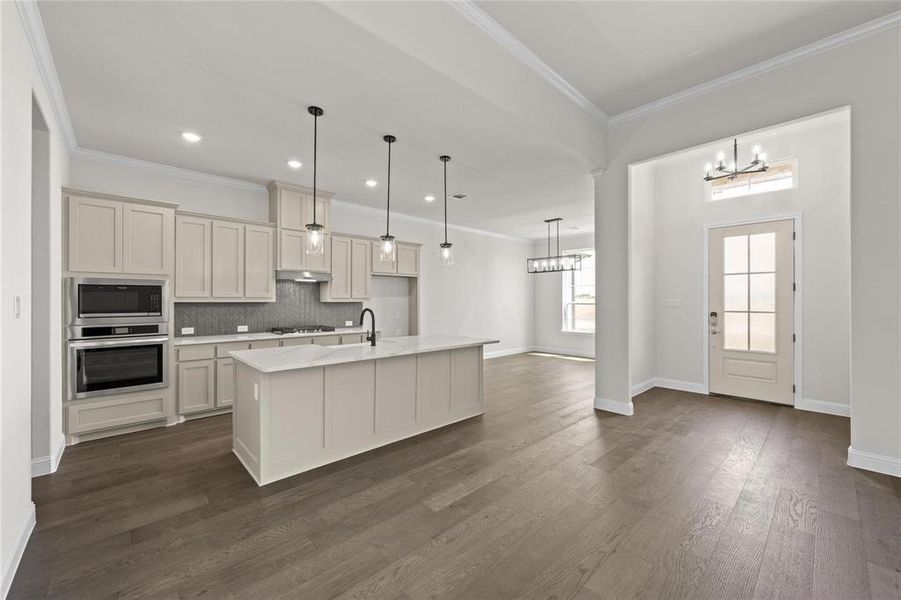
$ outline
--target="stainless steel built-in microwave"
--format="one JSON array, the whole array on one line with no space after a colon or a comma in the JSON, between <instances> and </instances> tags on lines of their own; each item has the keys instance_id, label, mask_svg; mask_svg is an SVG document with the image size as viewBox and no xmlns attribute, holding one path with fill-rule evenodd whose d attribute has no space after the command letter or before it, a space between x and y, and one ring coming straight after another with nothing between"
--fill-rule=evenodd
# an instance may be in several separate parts
<instances>
[{"instance_id":1,"label":"stainless steel built-in microwave","mask_svg":"<svg viewBox=\"0 0 901 600\"><path fill-rule=\"evenodd\" d=\"M70 278L69 283L69 295L70 325L74 326L155 323L163 323L167 321L167 295L168 283L164 280L107 279L96 278Z\"/></svg>"}]
</instances>

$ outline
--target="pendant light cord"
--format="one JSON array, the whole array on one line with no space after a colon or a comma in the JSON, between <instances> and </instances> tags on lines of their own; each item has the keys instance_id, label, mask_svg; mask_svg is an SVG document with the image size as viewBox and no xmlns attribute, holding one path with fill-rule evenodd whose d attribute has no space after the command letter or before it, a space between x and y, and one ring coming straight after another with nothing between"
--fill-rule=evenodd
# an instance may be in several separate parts
<instances>
[{"instance_id":1,"label":"pendant light cord","mask_svg":"<svg viewBox=\"0 0 901 600\"><path fill-rule=\"evenodd\" d=\"M556 237L557 235L556 255L559 259L560 255L560 250L559 229L559 224L560 220L556 221Z\"/></svg>"},{"instance_id":2,"label":"pendant light cord","mask_svg":"<svg viewBox=\"0 0 901 600\"><path fill-rule=\"evenodd\" d=\"M388 162L387 185L387 198L386 221L386 236L390 234L390 196L391 174L391 148L392 142L388 140Z\"/></svg>"},{"instance_id":3,"label":"pendant light cord","mask_svg":"<svg viewBox=\"0 0 901 600\"><path fill-rule=\"evenodd\" d=\"M318 115L314 114L314 150L313 165L314 169L313 178L313 225L317 225L317 213L316 209L317 201L317 164L318 142Z\"/></svg>"},{"instance_id":4,"label":"pendant light cord","mask_svg":"<svg viewBox=\"0 0 901 600\"><path fill-rule=\"evenodd\" d=\"M551 245L550 224L549 220L546 222L547 228L547 256L550 257L551 251L550 249Z\"/></svg>"},{"instance_id":5,"label":"pendant light cord","mask_svg":"<svg viewBox=\"0 0 901 600\"><path fill-rule=\"evenodd\" d=\"M444 225L444 232L445 234L444 239L445 245L447 242L447 161L444 161Z\"/></svg>"}]
</instances>

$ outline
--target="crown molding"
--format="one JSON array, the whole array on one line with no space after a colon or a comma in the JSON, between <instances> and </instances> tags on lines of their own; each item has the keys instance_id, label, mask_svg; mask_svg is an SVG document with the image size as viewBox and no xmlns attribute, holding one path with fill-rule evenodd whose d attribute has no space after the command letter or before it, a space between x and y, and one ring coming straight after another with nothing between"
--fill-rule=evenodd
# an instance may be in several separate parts
<instances>
[{"instance_id":1,"label":"crown molding","mask_svg":"<svg viewBox=\"0 0 901 600\"><path fill-rule=\"evenodd\" d=\"M897 11L782 54L676 93L615 115L609 118L608 126L614 127L689 100L696 98L749 79L781 68L810 57L863 39L901 25L901 11Z\"/></svg>"},{"instance_id":2,"label":"crown molding","mask_svg":"<svg viewBox=\"0 0 901 600\"><path fill-rule=\"evenodd\" d=\"M544 79L578 106L600 124L607 125L608 121L608 115L589 99L581 93L510 32L480 8L471 0L448 0L449 5L475 25L502 47L512 54L525 65Z\"/></svg>"},{"instance_id":3,"label":"crown molding","mask_svg":"<svg viewBox=\"0 0 901 600\"><path fill-rule=\"evenodd\" d=\"M49 98L55 119L67 148L71 151L77 147L77 141L60 83L49 46L36 0L17 0L16 4L39 74Z\"/></svg>"}]
</instances>

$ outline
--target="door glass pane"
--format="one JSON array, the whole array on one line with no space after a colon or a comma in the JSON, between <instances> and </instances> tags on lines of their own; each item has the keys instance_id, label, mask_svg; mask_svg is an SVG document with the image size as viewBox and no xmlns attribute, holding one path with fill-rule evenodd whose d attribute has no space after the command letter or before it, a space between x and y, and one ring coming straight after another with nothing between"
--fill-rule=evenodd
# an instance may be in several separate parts
<instances>
[{"instance_id":1,"label":"door glass pane","mask_svg":"<svg viewBox=\"0 0 901 600\"><path fill-rule=\"evenodd\" d=\"M748 350L748 313L738 312L726 312L724 322L724 349L729 350Z\"/></svg>"},{"instance_id":2,"label":"door glass pane","mask_svg":"<svg viewBox=\"0 0 901 600\"><path fill-rule=\"evenodd\" d=\"M775 352L775 313L750 313L750 350L764 352Z\"/></svg>"},{"instance_id":3,"label":"door glass pane","mask_svg":"<svg viewBox=\"0 0 901 600\"><path fill-rule=\"evenodd\" d=\"M775 271L775 232L751 235L749 244L750 248L750 272L760 272Z\"/></svg>"},{"instance_id":4,"label":"door glass pane","mask_svg":"<svg viewBox=\"0 0 901 600\"><path fill-rule=\"evenodd\" d=\"M739 275L724 275L724 309L727 311L744 311L748 310L748 276L744 274Z\"/></svg>"},{"instance_id":5,"label":"door glass pane","mask_svg":"<svg viewBox=\"0 0 901 600\"><path fill-rule=\"evenodd\" d=\"M748 235L724 237L724 273L744 273L748 271Z\"/></svg>"},{"instance_id":6,"label":"door glass pane","mask_svg":"<svg viewBox=\"0 0 901 600\"><path fill-rule=\"evenodd\" d=\"M754 274L750 275L750 310L755 311L770 312L775 311L775 273L767 273L765 274Z\"/></svg>"}]
</instances>

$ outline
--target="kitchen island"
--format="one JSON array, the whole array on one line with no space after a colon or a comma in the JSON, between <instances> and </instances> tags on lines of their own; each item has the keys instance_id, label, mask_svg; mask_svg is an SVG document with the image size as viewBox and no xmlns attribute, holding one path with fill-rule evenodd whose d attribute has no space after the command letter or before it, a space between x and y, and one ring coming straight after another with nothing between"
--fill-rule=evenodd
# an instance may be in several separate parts
<instances>
[{"instance_id":1,"label":"kitchen island","mask_svg":"<svg viewBox=\"0 0 901 600\"><path fill-rule=\"evenodd\" d=\"M233 419L233 452L260 486L483 413L483 346L498 340L444 335L381 338L375 348L367 343L338 346L299 346L230 352L236 362Z\"/></svg>"}]
</instances>

